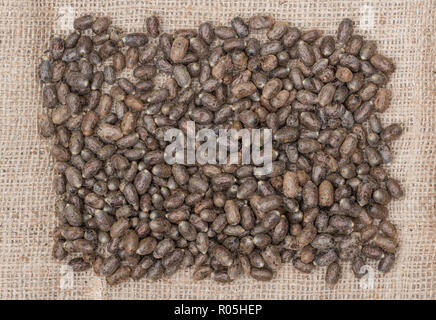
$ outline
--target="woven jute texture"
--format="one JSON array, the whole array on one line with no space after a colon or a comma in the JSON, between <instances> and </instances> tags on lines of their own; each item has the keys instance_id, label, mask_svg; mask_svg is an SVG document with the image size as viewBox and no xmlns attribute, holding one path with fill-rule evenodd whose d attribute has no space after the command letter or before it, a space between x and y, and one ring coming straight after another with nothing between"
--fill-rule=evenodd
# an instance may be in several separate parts
<instances>
[{"instance_id":1,"label":"woven jute texture","mask_svg":"<svg viewBox=\"0 0 436 320\"><path fill-rule=\"evenodd\" d=\"M436 0L359 1L337 0L305 0L298 1L276 0L225 1L191 0L89 0L85 1L25 0L2 0L0 4L0 299L436 299L436 291L435 142L436 48L435 26ZM301 274L290 266L283 267L271 282L263 283L244 277L228 285L219 285L209 280L193 283L189 271L181 271L171 278L153 283L144 280L137 282L130 281L116 287L108 287L103 279L95 276L92 271L75 275L51 258L52 240L50 234L55 227L52 161L48 151L48 143L38 138L36 119L38 113L42 112L41 86L37 78L36 66L52 34L65 34L72 29L72 18L85 13L110 16L114 24L126 31L142 31L146 16L154 14L160 17L163 30L167 32L177 28L196 27L202 21L226 24L236 15L247 17L256 14L270 14L276 19L304 28L319 28L333 35L340 21L347 16L356 22L356 31L368 39L375 40L381 53L393 58L397 66L389 85L393 93L391 107L382 117L384 124L399 122L404 123L405 133L393 145L394 162L388 166L389 172L402 183L407 197L401 201L394 201L389 205L391 220L397 225L401 242L396 264L392 272L384 275L376 271L376 265L369 265L369 277L361 281L355 279L348 265L344 267L342 280L333 288L328 288L323 281L325 268L320 268L310 275Z\"/></svg>"}]
</instances>

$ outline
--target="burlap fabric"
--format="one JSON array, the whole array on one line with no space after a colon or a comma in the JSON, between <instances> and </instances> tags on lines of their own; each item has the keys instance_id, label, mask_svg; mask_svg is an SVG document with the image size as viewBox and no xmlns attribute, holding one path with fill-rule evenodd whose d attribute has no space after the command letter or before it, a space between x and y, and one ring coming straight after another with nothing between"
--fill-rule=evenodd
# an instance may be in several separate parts
<instances>
[{"instance_id":1,"label":"burlap fabric","mask_svg":"<svg viewBox=\"0 0 436 320\"><path fill-rule=\"evenodd\" d=\"M249 299L434 299L436 295L436 282L435 151L435 85L436 81L435 28L436 0L361 1L336 0L332 1L311 0L298 1L276 0L222 1L160 0L116 0L59 1L51 0L2 0L0 7L0 298L7 299ZM75 275L51 258L52 240L50 234L55 225L52 161L47 150L47 144L37 136L36 116L41 110L41 88L35 67L51 36L55 33L65 34L71 29L73 17L88 12L110 16L114 24L128 31L143 31L145 18L153 13L160 17L164 32L181 27L194 27L204 20L226 24L235 15L246 17L259 13L272 15L277 19L304 28L316 27L333 34L342 18L349 17L355 21L357 32L370 39L376 40L381 53L393 58L397 67L389 85L393 92L392 106L382 117L384 123L403 122L406 129L402 137L393 144L394 161L389 167L390 173L401 181L407 196L403 201L394 201L390 206L391 218L399 229L401 244L396 265L392 272L385 275L375 272L363 282L356 281L348 265L344 269L344 276L333 289L327 288L323 280L325 269L319 269L309 276L301 274L290 266L283 267L272 282L264 283L245 277L228 285L219 285L209 280L194 284L188 271L179 271L172 279L151 283L144 280L137 282L130 281L116 287L109 287L91 271Z\"/></svg>"}]
</instances>

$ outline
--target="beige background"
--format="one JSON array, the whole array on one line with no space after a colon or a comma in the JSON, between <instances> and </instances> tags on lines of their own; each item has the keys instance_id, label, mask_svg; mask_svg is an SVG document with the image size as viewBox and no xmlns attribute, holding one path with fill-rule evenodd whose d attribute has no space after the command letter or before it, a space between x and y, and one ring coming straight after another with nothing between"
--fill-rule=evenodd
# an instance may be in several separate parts
<instances>
[{"instance_id":1,"label":"beige background","mask_svg":"<svg viewBox=\"0 0 436 320\"><path fill-rule=\"evenodd\" d=\"M252 0L248 1L166 0L162 1L92 0L87 1L1 0L0 8L0 299L242 299L246 298L257 299L436 299L436 270L435 163L435 84L436 80L435 29L436 2L432 0L364 1L320 1ZM326 288L323 279L325 270L321 269L308 276L300 274L290 266L283 267L272 282L262 283L245 277L229 285L219 285L210 281L192 283L189 272L180 271L171 279L155 283L130 281L118 287L107 287L104 281L89 272L73 275L64 267L52 260L50 255L52 242L49 234L56 224L53 212L55 198L51 189L52 165L47 149L47 143L37 138L36 117L41 110L41 88L36 76L36 66L53 33L65 34L72 26L72 16L90 12L110 15L114 24L128 31L143 31L145 18L153 13L160 17L164 32L177 27L194 27L206 19L215 23L228 23L235 14L247 17L259 13L271 14L278 20L288 21L292 25L306 28L317 27L332 35L343 17L349 17L355 21L357 31L370 39L377 40L380 52L393 58L397 67L390 84L393 94L391 107L383 116L384 123L403 122L406 128L404 135L393 144L394 162L388 167L391 174L402 182L407 196L403 201L395 201L390 206L391 218L400 230L401 246L394 271L385 275L375 272L372 288L365 289L350 273L349 265L345 268L343 277L334 289Z\"/></svg>"}]
</instances>

